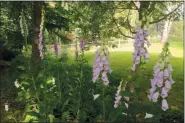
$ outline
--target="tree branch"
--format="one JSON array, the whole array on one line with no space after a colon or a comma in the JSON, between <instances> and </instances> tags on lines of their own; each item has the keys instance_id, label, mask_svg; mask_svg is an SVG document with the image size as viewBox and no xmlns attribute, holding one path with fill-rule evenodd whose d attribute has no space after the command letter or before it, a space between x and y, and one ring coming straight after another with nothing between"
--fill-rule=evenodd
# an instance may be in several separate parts
<instances>
[{"instance_id":1,"label":"tree branch","mask_svg":"<svg viewBox=\"0 0 185 123\"><path fill-rule=\"evenodd\" d=\"M183 3L180 4L176 7L178 8L176 8L172 11L165 15L161 18L157 20L155 20L151 22L148 23L151 24L157 23L165 19L171 15L177 10L178 10L178 9Z\"/></svg>"},{"instance_id":2,"label":"tree branch","mask_svg":"<svg viewBox=\"0 0 185 123\"><path fill-rule=\"evenodd\" d=\"M128 36L124 34L123 33L116 22L116 21L113 16L115 12L115 9L112 15L112 19L118 30L121 34L123 36L129 38L134 39L134 37Z\"/></svg>"},{"instance_id":3,"label":"tree branch","mask_svg":"<svg viewBox=\"0 0 185 123\"><path fill-rule=\"evenodd\" d=\"M129 29L131 33L137 33L133 31L132 30L131 28L133 28L129 22L129 21L130 9L127 16L127 21Z\"/></svg>"}]
</instances>

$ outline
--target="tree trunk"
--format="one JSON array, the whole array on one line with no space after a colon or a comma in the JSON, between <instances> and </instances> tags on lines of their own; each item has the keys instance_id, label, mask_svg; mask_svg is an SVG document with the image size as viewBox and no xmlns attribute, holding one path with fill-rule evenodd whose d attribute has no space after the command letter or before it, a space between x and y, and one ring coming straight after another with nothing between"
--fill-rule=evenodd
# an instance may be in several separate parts
<instances>
[{"instance_id":1,"label":"tree trunk","mask_svg":"<svg viewBox=\"0 0 185 123\"><path fill-rule=\"evenodd\" d=\"M170 31L172 25L172 21L168 20L166 20L164 26L161 38L161 43L166 43L168 39Z\"/></svg>"},{"instance_id":2,"label":"tree trunk","mask_svg":"<svg viewBox=\"0 0 185 123\"><path fill-rule=\"evenodd\" d=\"M31 69L33 73L34 77L38 77L37 76L39 73L41 69L41 61L39 49L38 47L39 43L39 37L40 27L41 21L42 11L41 13L42 7L42 2L34 2L34 26L33 35L32 48L31 63Z\"/></svg>"},{"instance_id":3,"label":"tree trunk","mask_svg":"<svg viewBox=\"0 0 185 123\"><path fill-rule=\"evenodd\" d=\"M161 43L165 43L168 42L168 39L170 31L172 25L172 21L169 19L167 19L164 24L164 25L161 38ZM172 9L176 6L170 6L166 9L168 9L168 11L172 11ZM167 14L167 11L166 12Z\"/></svg>"}]
</instances>

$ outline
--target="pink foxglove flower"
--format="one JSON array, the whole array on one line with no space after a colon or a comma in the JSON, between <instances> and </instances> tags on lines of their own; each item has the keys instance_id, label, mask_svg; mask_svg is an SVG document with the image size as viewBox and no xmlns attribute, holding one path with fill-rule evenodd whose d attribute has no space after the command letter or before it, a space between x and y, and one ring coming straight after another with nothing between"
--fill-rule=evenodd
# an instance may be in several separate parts
<instances>
[{"instance_id":1,"label":"pink foxglove flower","mask_svg":"<svg viewBox=\"0 0 185 123\"><path fill-rule=\"evenodd\" d=\"M167 103L166 99L163 99L162 102L162 106L161 107L163 111L166 111L169 107L168 103Z\"/></svg>"},{"instance_id":2,"label":"pink foxglove flower","mask_svg":"<svg viewBox=\"0 0 185 123\"><path fill-rule=\"evenodd\" d=\"M169 72L173 71L173 69L171 65L172 64L168 64L168 70Z\"/></svg>"},{"instance_id":3,"label":"pink foxglove flower","mask_svg":"<svg viewBox=\"0 0 185 123\"><path fill-rule=\"evenodd\" d=\"M152 97L153 102L157 102L159 95L160 95L159 92L155 92Z\"/></svg>"},{"instance_id":4,"label":"pink foxglove flower","mask_svg":"<svg viewBox=\"0 0 185 123\"><path fill-rule=\"evenodd\" d=\"M169 76L169 72L167 68L164 70L164 79L167 79Z\"/></svg>"},{"instance_id":5,"label":"pink foxglove flower","mask_svg":"<svg viewBox=\"0 0 185 123\"><path fill-rule=\"evenodd\" d=\"M149 56L147 48L145 46L146 43L147 47L151 46L150 45L150 43L147 38L149 36L149 32L147 30L141 29L137 29L136 32L134 46L134 50L133 57L134 63L132 64L134 64L132 68L132 71L136 71L136 65L141 63L141 59L142 57L147 61L148 61L150 57Z\"/></svg>"},{"instance_id":6,"label":"pink foxglove flower","mask_svg":"<svg viewBox=\"0 0 185 123\"><path fill-rule=\"evenodd\" d=\"M167 79L165 82L165 88L166 90L170 90L171 88L171 84Z\"/></svg>"},{"instance_id":7,"label":"pink foxglove flower","mask_svg":"<svg viewBox=\"0 0 185 123\"><path fill-rule=\"evenodd\" d=\"M161 93L161 97L164 98L168 96L168 92L163 86Z\"/></svg>"},{"instance_id":8,"label":"pink foxglove flower","mask_svg":"<svg viewBox=\"0 0 185 123\"><path fill-rule=\"evenodd\" d=\"M54 46L54 51L56 56L60 55L59 54L59 43L58 45L55 41Z\"/></svg>"},{"instance_id":9,"label":"pink foxglove flower","mask_svg":"<svg viewBox=\"0 0 185 123\"><path fill-rule=\"evenodd\" d=\"M80 50L82 50L83 51L85 47L85 44L83 40L80 40L80 46L79 44Z\"/></svg>"},{"instance_id":10,"label":"pink foxglove flower","mask_svg":"<svg viewBox=\"0 0 185 123\"><path fill-rule=\"evenodd\" d=\"M109 83L108 76L107 78L107 73L111 73L112 69L111 71L108 60L109 54L108 49L104 47L105 48L100 47L96 52L96 57L93 67L93 82L94 82L99 78L99 74L102 73L102 79L105 85L108 85Z\"/></svg>"},{"instance_id":11,"label":"pink foxglove flower","mask_svg":"<svg viewBox=\"0 0 185 123\"><path fill-rule=\"evenodd\" d=\"M151 83L152 87L155 87L157 83L156 84L156 79L151 79Z\"/></svg>"},{"instance_id":12,"label":"pink foxglove flower","mask_svg":"<svg viewBox=\"0 0 185 123\"><path fill-rule=\"evenodd\" d=\"M44 10L42 10L42 17L40 26L39 39L38 49L39 49L41 59L43 59L44 58L43 53L43 43L42 45L43 37L43 32L44 18Z\"/></svg>"},{"instance_id":13,"label":"pink foxglove flower","mask_svg":"<svg viewBox=\"0 0 185 123\"><path fill-rule=\"evenodd\" d=\"M157 98L160 95L163 98L162 102L162 107L161 107L165 112L168 108L168 105L166 99L165 99L168 95L169 90L170 90L172 85L174 82L173 78L172 80L172 76L171 72L173 71L172 67L170 63L171 54L168 48L168 43L166 43L163 48L163 50L159 56L158 60L155 66L154 67L154 77L151 81L151 86L153 87L151 88L156 87L160 88L161 91L159 95L159 91L154 93L150 88L150 94L148 96L150 101L152 99L153 102L156 102L157 100L156 96Z\"/></svg>"},{"instance_id":14,"label":"pink foxglove flower","mask_svg":"<svg viewBox=\"0 0 185 123\"><path fill-rule=\"evenodd\" d=\"M121 96L120 95L121 91L125 91L125 89L127 82L123 83L123 81L121 81L119 86L118 87L117 94L116 92L115 96L116 94L114 104L114 108L117 108L119 106L121 98L123 97ZM125 97L124 96L124 98L125 98Z\"/></svg>"},{"instance_id":15,"label":"pink foxglove flower","mask_svg":"<svg viewBox=\"0 0 185 123\"><path fill-rule=\"evenodd\" d=\"M156 83L158 87L162 87L163 85L163 79L161 78L156 78Z\"/></svg>"}]
</instances>

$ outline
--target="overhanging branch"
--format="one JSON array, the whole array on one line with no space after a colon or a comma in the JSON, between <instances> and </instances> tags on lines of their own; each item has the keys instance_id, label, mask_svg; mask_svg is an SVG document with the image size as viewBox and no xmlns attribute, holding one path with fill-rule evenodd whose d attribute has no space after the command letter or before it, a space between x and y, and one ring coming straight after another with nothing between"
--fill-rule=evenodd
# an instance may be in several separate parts
<instances>
[{"instance_id":1,"label":"overhanging branch","mask_svg":"<svg viewBox=\"0 0 185 123\"><path fill-rule=\"evenodd\" d=\"M155 20L151 22L148 23L151 24L157 23L163 20L164 20L171 15L176 11L180 8L179 7L184 3L182 3L178 5L177 8L176 8L172 11L165 15L161 18L157 20Z\"/></svg>"}]
</instances>

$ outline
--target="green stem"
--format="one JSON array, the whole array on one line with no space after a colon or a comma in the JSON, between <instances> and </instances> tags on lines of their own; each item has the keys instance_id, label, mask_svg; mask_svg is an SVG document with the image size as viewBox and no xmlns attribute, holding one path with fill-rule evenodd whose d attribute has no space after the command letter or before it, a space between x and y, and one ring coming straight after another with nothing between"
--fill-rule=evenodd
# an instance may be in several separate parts
<instances>
[{"instance_id":1,"label":"green stem","mask_svg":"<svg viewBox=\"0 0 185 123\"><path fill-rule=\"evenodd\" d=\"M103 118L105 121L105 97L104 99L105 95L105 87L103 85Z\"/></svg>"},{"instance_id":2,"label":"green stem","mask_svg":"<svg viewBox=\"0 0 185 123\"><path fill-rule=\"evenodd\" d=\"M62 93L61 89L60 78L59 74L58 63L57 65L57 69L58 81L59 93L60 99L62 98L61 91Z\"/></svg>"},{"instance_id":3,"label":"green stem","mask_svg":"<svg viewBox=\"0 0 185 123\"><path fill-rule=\"evenodd\" d=\"M33 76L32 75L32 80L34 87L34 88L36 92L36 97L39 103L40 103L39 97L35 83Z\"/></svg>"}]
</instances>

